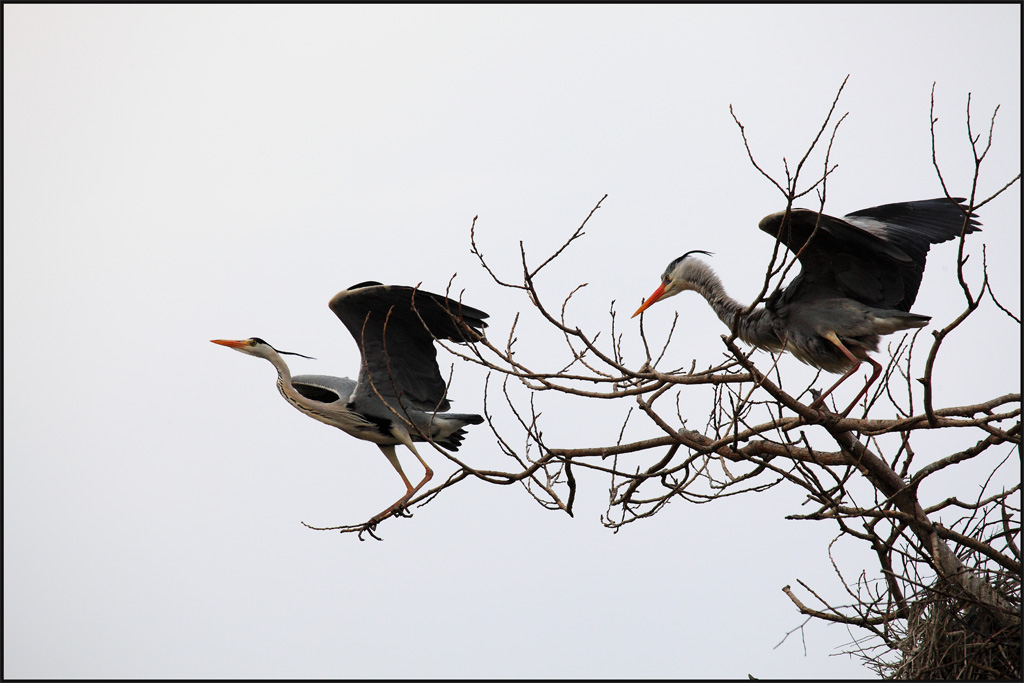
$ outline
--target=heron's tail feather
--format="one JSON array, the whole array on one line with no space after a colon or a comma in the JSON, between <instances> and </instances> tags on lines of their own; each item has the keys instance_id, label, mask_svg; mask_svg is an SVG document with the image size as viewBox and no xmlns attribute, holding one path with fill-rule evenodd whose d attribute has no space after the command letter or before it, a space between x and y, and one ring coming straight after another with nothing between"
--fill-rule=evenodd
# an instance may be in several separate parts
<instances>
[{"instance_id":1,"label":"heron's tail feather","mask_svg":"<svg viewBox=\"0 0 1024 683\"><path fill-rule=\"evenodd\" d=\"M438 414L435 418L435 424L438 428L435 438L435 443L439 446L453 452L457 451L466 435L465 426L470 425L481 424L484 420L482 416L474 414Z\"/></svg>"},{"instance_id":2,"label":"heron's tail feather","mask_svg":"<svg viewBox=\"0 0 1024 683\"><path fill-rule=\"evenodd\" d=\"M482 416L475 414L462 414L444 413L443 418L447 421L452 421L475 425L484 423L484 419Z\"/></svg>"}]
</instances>

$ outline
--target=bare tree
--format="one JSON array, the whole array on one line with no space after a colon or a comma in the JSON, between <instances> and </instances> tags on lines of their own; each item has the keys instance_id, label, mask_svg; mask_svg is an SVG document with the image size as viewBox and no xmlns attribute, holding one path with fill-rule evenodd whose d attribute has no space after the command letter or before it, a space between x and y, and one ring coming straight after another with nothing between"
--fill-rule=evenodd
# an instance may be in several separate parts
<instances>
[{"instance_id":1,"label":"bare tree","mask_svg":"<svg viewBox=\"0 0 1024 683\"><path fill-rule=\"evenodd\" d=\"M809 585L782 588L800 612L810 618L850 625L864 633L849 646L881 675L904 678L1021 678L1020 559L1020 387L976 404L935 407L932 372L946 342L983 306L993 306L1020 328L1020 317L1001 304L990 284L983 250L980 282L969 279L963 235L959 243L957 275L962 295L961 312L929 340L923 378L912 377L911 360L927 340L920 332L892 341L882 378L862 400L860 414L848 417L809 408L814 384L791 391L773 356L771 365L757 364L733 335L722 335L723 359L706 367L662 368L676 324L665 340L653 345L641 327L645 358L626 359L613 302L608 335L587 331L568 320L566 311L581 285L553 307L537 286L538 273L554 268L583 233L604 197L559 248L534 266L520 243L521 271L512 279L491 268L471 229L472 251L497 285L521 292L530 311L541 315L553 337L540 361L525 360L517 342L518 314L503 339L483 339L469 352L448 347L453 353L490 370L485 410L499 447L510 463L508 471L475 469L445 452L458 468L446 481L411 501L422 504L469 476L498 485L520 484L543 507L572 514L579 470L595 471L608 478L610 495L602 523L614 531L654 515L675 499L702 504L783 485L803 491L809 510L787 518L835 524L837 543L864 544L877 559L877 567L851 575L833 560L845 601L837 605ZM602 402L631 403L620 415L619 439L598 447L562 448L548 444L534 398L546 392L572 397L587 412ZM794 201L814 192L822 209L832 171L831 148L844 117L835 118L842 85L816 136L793 170L784 160L784 181L773 178L756 158L740 119L732 114L752 165L783 195L788 212ZM979 196L979 172L992 146L998 107L993 111L986 139L973 132L969 97L965 122L975 171L967 202L969 213L990 203L1019 181L1019 174L985 197ZM795 261L776 243L760 292L747 311L763 302L780 286ZM711 398L701 430L686 427L693 414L690 398L684 416L677 390L708 386ZM922 485L955 472L963 489L940 500L924 499ZM657 426L661 436L624 443L625 426L635 415ZM940 430L950 452L917 459L918 442ZM509 411L522 431L514 436L497 430L494 412ZM931 125L934 169L950 198L936 153L933 86ZM805 182L813 151L824 151L824 165ZM1012 486L996 484L1008 471ZM343 530L374 531L360 524Z\"/></svg>"}]
</instances>

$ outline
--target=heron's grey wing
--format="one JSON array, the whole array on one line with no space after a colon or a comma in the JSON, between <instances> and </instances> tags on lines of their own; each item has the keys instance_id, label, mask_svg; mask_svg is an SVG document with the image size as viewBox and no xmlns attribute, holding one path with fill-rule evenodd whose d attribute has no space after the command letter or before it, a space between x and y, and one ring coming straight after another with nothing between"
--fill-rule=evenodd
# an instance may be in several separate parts
<instances>
[{"instance_id":1,"label":"heron's grey wing","mask_svg":"<svg viewBox=\"0 0 1024 683\"><path fill-rule=\"evenodd\" d=\"M841 219L804 209L793 209L789 226L783 226L783 212L767 216L759 225L761 230L779 238L799 258L802 268L800 274L782 296L787 300L832 297L849 297L874 307L908 311L916 298L930 244L947 240L960 234L964 216L958 204L946 198L886 205L860 210ZM975 231L977 223L972 221L968 231Z\"/></svg>"},{"instance_id":2,"label":"heron's grey wing","mask_svg":"<svg viewBox=\"0 0 1024 683\"><path fill-rule=\"evenodd\" d=\"M482 335L486 313L442 296L410 287L364 283L338 293L330 302L330 308L347 327L359 346L362 359L355 399L379 400L377 393L389 404L400 397L404 406L425 411L446 411L451 407L445 396L446 386L436 362L435 338L463 342L474 341Z\"/></svg>"},{"instance_id":3,"label":"heron's grey wing","mask_svg":"<svg viewBox=\"0 0 1024 683\"><path fill-rule=\"evenodd\" d=\"M348 378L341 378L332 376L316 375L299 375L292 378L292 383L296 390L305 398L323 403L348 402L356 386L356 382Z\"/></svg>"}]
</instances>

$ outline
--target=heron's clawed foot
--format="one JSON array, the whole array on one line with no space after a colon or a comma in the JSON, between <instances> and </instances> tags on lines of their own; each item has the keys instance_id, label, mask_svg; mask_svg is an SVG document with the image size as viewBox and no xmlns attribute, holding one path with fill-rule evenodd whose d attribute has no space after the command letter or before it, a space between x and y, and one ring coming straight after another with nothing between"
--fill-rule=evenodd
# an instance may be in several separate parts
<instances>
[{"instance_id":1,"label":"heron's clawed foot","mask_svg":"<svg viewBox=\"0 0 1024 683\"><path fill-rule=\"evenodd\" d=\"M384 540L375 534L376 520L371 520L360 524L325 527L318 527L302 522L303 526L313 530L324 531L337 531L340 533L357 533L360 541L365 540L362 534L367 533L377 541Z\"/></svg>"},{"instance_id":2,"label":"heron's clawed foot","mask_svg":"<svg viewBox=\"0 0 1024 683\"><path fill-rule=\"evenodd\" d=\"M816 401L810 404L808 408L816 413L816 418L811 419L805 418L805 422L809 424L820 424L826 422L835 422L847 417L847 415L853 407L852 405L842 412L836 412L831 409L822 402Z\"/></svg>"},{"instance_id":3,"label":"heron's clawed foot","mask_svg":"<svg viewBox=\"0 0 1024 683\"><path fill-rule=\"evenodd\" d=\"M397 502L384 511L370 519L366 524L368 526L375 526L380 522L392 516L410 518L413 516L407 505L407 499L403 499Z\"/></svg>"},{"instance_id":4,"label":"heron's clawed foot","mask_svg":"<svg viewBox=\"0 0 1024 683\"><path fill-rule=\"evenodd\" d=\"M808 407L813 410L817 411L819 415L823 418L827 416L835 418L846 418L851 411L856 405L856 401L850 404L846 409L841 412L835 412L824 405L824 403L820 398L812 402ZM814 393L818 393L813 390L811 391Z\"/></svg>"},{"instance_id":5,"label":"heron's clawed foot","mask_svg":"<svg viewBox=\"0 0 1024 683\"><path fill-rule=\"evenodd\" d=\"M337 531L341 533L357 533L360 541L365 540L362 534L367 534L376 540L384 540L375 533L377 525L389 517L400 517L409 518L413 516L407 506L408 498L403 498L382 512L374 516L367 521L360 524L346 525L327 527L318 527L302 522L303 525L310 529L322 531Z\"/></svg>"},{"instance_id":6,"label":"heron's clawed foot","mask_svg":"<svg viewBox=\"0 0 1024 683\"><path fill-rule=\"evenodd\" d=\"M822 392L812 388L808 390L814 399L808 406L808 408L816 412L819 420L826 418L824 417L832 413L824 404Z\"/></svg>"}]
</instances>

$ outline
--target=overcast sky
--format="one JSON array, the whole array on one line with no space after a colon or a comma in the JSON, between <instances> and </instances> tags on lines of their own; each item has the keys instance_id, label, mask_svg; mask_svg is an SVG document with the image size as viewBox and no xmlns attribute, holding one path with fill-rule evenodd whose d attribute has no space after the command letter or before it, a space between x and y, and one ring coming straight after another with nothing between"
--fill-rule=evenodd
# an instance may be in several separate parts
<instances>
[{"instance_id":1,"label":"overcast sky","mask_svg":"<svg viewBox=\"0 0 1024 683\"><path fill-rule=\"evenodd\" d=\"M467 303L490 312L492 337L501 339L526 301L494 285L469 250L473 216L480 248L502 276L517 278L520 240L535 263L552 253L607 193L585 234L538 281L554 302L585 281L569 313L579 326L606 330L612 300L631 360L641 363L634 311L670 259L690 249L708 249L731 294L746 302L758 292L771 241L756 229L759 218L784 207L783 197L751 166L728 108L733 105L761 162L775 175L802 155L847 74L826 210L834 216L883 203L942 196L931 158L928 97L935 83L939 159L951 192L969 195L973 169L964 121L968 94L979 132L999 104L995 141L977 191L986 197L1020 171L1020 6L810 6L4 6L4 677L858 677L869 671L836 649L860 634L814 622L775 648L803 620L780 589L800 579L845 603L827 552L832 526L783 519L802 510L800 492L781 488L695 507L677 499L657 516L614 534L601 526L609 481L582 473L575 518L542 509L520 488L465 481L407 518L381 524L382 543L304 528L363 521L399 497L404 487L377 447L310 420L280 399L269 364L208 343L210 339L257 337L318 360L289 359L296 373L356 375L356 344L326 306L333 293L366 279L443 291L453 276ZM1020 331L990 305L947 345L936 370L938 405L957 405L1020 390ZM974 268L986 254L993 289L1009 309L1020 314L1020 187L980 211L984 229L967 241ZM724 328L699 298L687 294L650 310L645 326L663 336L676 309L688 319L667 354L676 366L718 362ZM614 443L621 423L583 402L544 403L548 445L578 447ZM963 307L954 271L955 246L933 248L915 311L947 323ZM456 411L482 412L485 372L440 353ZM485 426L472 427L460 453L472 465L509 468ZM531 320L519 330L525 355L541 366L559 338ZM521 445L513 420L492 395L500 426ZM628 438L656 437L657 427L634 419ZM439 482L454 466L426 448ZM413 479L422 472L407 452L399 454ZM808 370L788 357L782 373Z\"/></svg>"}]
</instances>

